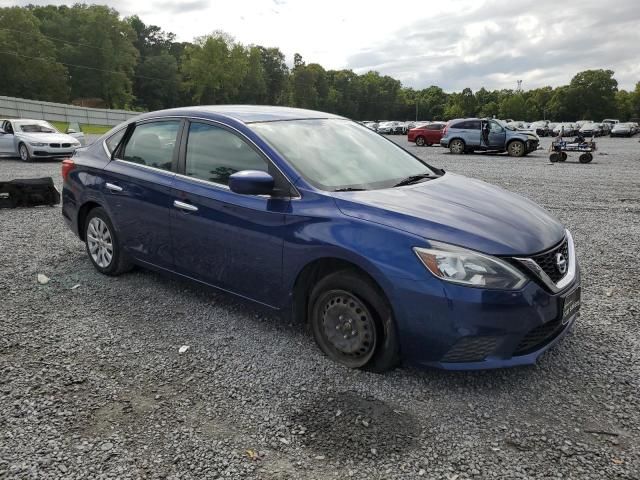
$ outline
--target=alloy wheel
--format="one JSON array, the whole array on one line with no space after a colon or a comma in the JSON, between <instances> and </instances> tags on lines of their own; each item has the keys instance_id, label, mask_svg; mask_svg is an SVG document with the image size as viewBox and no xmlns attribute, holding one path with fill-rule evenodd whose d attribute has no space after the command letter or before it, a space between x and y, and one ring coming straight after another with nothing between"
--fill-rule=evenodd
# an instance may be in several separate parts
<instances>
[{"instance_id":1,"label":"alloy wheel","mask_svg":"<svg viewBox=\"0 0 640 480\"><path fill-rule=\"evenodd\" d=\"M110 265L113 258L114 247L113 246L113 238L107 224L101 219L97 217L93 217L90 221L87 227L87 242L90 254L94 262L101 268L106 268Z\"/></svg>"},{"instance_id":2,"label":"alloy wheel","mask_svg":"<svg viewBox=\"0 0 640 480\"><path fill-rule=\"evenodd\" d=\"M26 162L27 161L29 160L29 153L26 146L23 144L21 144L19 148L19 153L21 160Z\"/></svg>"},{"instance_id":3,"label":"alloy wheel","mask_svg":"<svg viewBox=\"0 0 640 480\"><path fill-rule=\"evenodd\" d=\"M457 154L462 154L464 151L464 144L461 140L455 139L457 140L452 141L450 147L451 152Z\"/></svg>"}]
</instances>

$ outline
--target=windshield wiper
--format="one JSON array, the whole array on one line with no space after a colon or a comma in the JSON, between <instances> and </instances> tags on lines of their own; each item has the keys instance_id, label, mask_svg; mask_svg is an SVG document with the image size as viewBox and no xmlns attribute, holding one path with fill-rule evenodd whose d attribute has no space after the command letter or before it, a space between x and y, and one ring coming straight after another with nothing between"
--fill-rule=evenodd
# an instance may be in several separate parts
<instances>
[{"instance_id":1,"label":"windshield wiper","mask_svg":"<svg viewBox=\"0 0 640 480\"><path fill-rule=\"evenodd\" d=\"M337 192L341 192L360 191L365 191L368 189L363 188L345 187L343 188L339 188L332 191Z\"/></svg>"},{"instance_id":2,"label":"windshield wiper","mask_svg":"<svg viewBox=\"0 0 640 480\"><path fill-rule=\"evenodd\" d=\"M422 180L429 178L434 178L432 177L434 176L429 173L421 173L423 174L412 175L405 178L396 184L395 183L394 187L398 187L412 184L417 183Z\"/></svg>"}]
</instances>

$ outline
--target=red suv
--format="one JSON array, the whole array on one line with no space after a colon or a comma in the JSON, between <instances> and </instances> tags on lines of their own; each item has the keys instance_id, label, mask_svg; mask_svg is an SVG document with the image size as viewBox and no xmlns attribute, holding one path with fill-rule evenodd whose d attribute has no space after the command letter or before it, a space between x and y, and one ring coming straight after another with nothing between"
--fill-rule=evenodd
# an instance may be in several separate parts
<instances>
[{"instance_id":1,"label":"red suv","mask_svg":"<svg viewBox=\"0 0 640 480\"><path fill-rule=\"evenodd\" d=\"M415 142L417 146L423 146L425 145L430 146L434 144L439 144L443 134L443 130L446 125L444 122L434 122L409 130L408 133L408 142Z\"/></svg>"}]
</instances>

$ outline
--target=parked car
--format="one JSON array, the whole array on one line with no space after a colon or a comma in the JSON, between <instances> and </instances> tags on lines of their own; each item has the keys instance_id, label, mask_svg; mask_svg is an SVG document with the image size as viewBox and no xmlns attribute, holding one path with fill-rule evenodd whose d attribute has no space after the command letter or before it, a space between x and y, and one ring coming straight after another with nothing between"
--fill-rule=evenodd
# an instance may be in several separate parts
<instances>
[{"instance_id":1,"label":"parked car","mask_svg":"<svg viewBox=\"0 0 640 480\"><path fill-rule=\"evenodd\" d=\"M637 129L635 127L633 123L618 123L613 126L610 132L610 137L630 137L636 133L637 133Z\"/></svg>"},{"instance_id":2,"label":"parked car","mask_svg":"<svg viewBox=\"0 0 640 480\"><path fill-rule=\"evenodd\" d=\"M618 119L605 119L600 123L604 124L608 124L610 126L609 129L610 130L616 124L620 123Z\"/></svg>"},{"instance_id":3,"label":"parked car","mask_svg":"<svg viewBox=\"0 0 640 480\"><path fill-rule=\"evenodd\" d=\"M71 156L77 147L81 146L80 142L69 135L61 133L48 122L41 120L17 119L0 120L0 157L17 157L26 162L41 158L66 158Z\"/></svg>"},{"instance_id":4,"label":"parked car","mask_svg":"<svg viewBox=\"0 0 640 480\"><path fill-rule=\"evenodd\" d=\"M554 137L561 134L564 136L570 136L578 133L578 129L576 124L566 122L564 123L560 123L555 126L553 130Z\"/></svg>"},{"instance_id":5,"label":"parked car","mask_svg":"<svg viewBox=\"0 0 640 480\"><path fill-rule=\"evenodd\" d=\"M442 137L444 128L446 124L443 122L434 122L411 129L408 132L407 138L409 142L414 142L418 146L430 146L435 144L439 144Z\"/></svg>"},{"instance_id":6,"label":"parked car","mask_svg":"<svg viewBox=\"0 0 640 480\"><path fill-rule=\"evenodd\" d=\"M538 122L534 122L530 125L530 129L536 133L539 137L545 137L549 135L550 135L549 124L547 121L536 121Z\"/></svg>"},{"instance_id":7,"label":"parked car","mask_svg":"<svg viewBox=\"0 0 640 480\"><path fill-rule=\"evenodd\" d=\"M444 148L449 148L452 153L459 154L478 150L504 152L508 152L510 156L523 156L537 149L540 140L536 135L529 132L519 131L503 122L493 119L466 118L468 119L456 119L451 121L446 125L440 143Z\"/></svg>"},{"instance_id":8,"label":"parked car","mask_svg":"<svg viewBox=\"0 0 640 480\"><path fill-rule=\"evenodd\" d=\"M580 301L580 273L571 234L550 214L530 200L491 185L435 168L361 125L332 114L288 108L251 105L183 108L148 113L124 122L62 164L62 214L70 229L86 243L88 258L98 272L108 275L123 274L134 264L198 281L278 310L284 316L308 323L319 348L330 358L346 366L380 371L392 368L401 359L410 364L455 369L491 368L530 364L565 335L578 316Z\"/></svg>"},{"instance_id":9,"label":"parked car","mask_svg":"<svg viewBox=\"0 0 640 480\"><path fill-rule=\"evenodd\" d=\"M390 135L395 133L396 124L400 122L393 122L389 121L387 122L383 122L379 123L377 130L378 133L382 134L386 134Z\"/></svg>"},{"instance_id":10,"label":"parked car","mask_svg":"<svg viewBox=\"0 0 640 480\"><path fill-rule=\"evenodd\" d=\"M601 124L593 123L587 123L582 126L579 131L582 136L587 137L595 137L603 135L603 128Z\"/></svg>"}]
</instances>

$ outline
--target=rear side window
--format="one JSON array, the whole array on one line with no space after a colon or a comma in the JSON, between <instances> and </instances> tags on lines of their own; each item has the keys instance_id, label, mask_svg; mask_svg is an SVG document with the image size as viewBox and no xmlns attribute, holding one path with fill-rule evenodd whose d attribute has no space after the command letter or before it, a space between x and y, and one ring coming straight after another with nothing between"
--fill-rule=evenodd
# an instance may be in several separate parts
<instances>
[{"instance_id":1,"label":"rear side window","mask_svg":"<svg viewBox=\"0 0 640 480\"><path fill-rule=\"evenodd\" d=\"M443 125L441 124L430 124L425 127L429 130L441 130L443 127Z\"/></svg>"},{"instance_id":2,"label":"rear side window","mask_svg":"<svg viewBox=\"0 0 640 480\"><path fill-rule=\"evenodd\" d=\"M109 153L113 153L113 152L116 148L122 139L127 129L126 130L126 127L120 130L114 134L105 141L106 146Z\"/></svg>"},{"instance_id":3,"label":"rear side window","mask_svg":"<svg viewBox=\"0 0 640 480\"><path fill-rule=\"evenodd\" d=\"M478 120L467 120L453 125L451 128L462 129L474 129L479 130L481 127L481 122Z\"/></svg>"},{"instance_id":4,"label":"rear side window","mask_svg":"<svg viewBox=\"0 0 640 480\"><path fill-rule=\"evenodd\" d=\"M185 167L185 175L219 184L227 185L229 181L229 176L239 171L246 170L256 170L268 172L267 162L241 138L225 129L214 125L194 122L190 124L186 150Z\"/></svg>"},{"instance_id":5,"label":"rear side window","mask_svg":"<svg viewBox=\"0 0 640 480\"><path fill-rule=\"evenodd\" d=\"M177 136L180 126L180 120L165 121L145 123L136 126L127 143L122 151L122 159L127 161L165 170L170 171L176 145Z\"/></svg>"}]
</instances>

